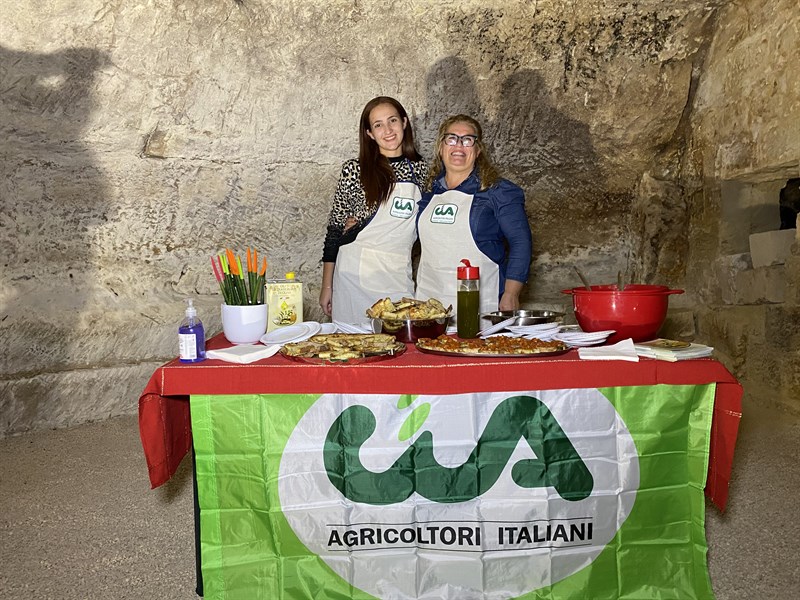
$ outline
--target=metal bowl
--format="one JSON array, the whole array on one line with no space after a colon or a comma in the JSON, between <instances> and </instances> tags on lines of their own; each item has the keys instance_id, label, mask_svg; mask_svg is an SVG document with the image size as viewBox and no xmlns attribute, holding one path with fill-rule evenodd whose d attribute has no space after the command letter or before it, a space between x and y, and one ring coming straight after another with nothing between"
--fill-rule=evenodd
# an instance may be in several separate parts
<instances>
[{"instance_id":1,"label":"metal bowl","mask_svg":"<svg viewBox=\"0 0 800 600\"><path fill-rule=\"evenodd\" d=\"M410 343L414 343L421 338L435 338L445 333L450 316L433 319L406 319L400 320L374 319L373 322L377 325L374 329L383 333L394 335L398 341Z\"/></svg>"},{"instance_id":2,"label":"metal bowl","mask_svg":"<svg viewBox=\"0 0 800 600\"><path fill-rule=\"evenodd\" d=\"M531 325L552 322L562 322L565 313L547 310L528 310L522 309L511 311L497 311L483 314L482 317L491 321L492 324L496 324L502 321L515 317L517 318L511 325Z\"/></svg>"}]
</instances>

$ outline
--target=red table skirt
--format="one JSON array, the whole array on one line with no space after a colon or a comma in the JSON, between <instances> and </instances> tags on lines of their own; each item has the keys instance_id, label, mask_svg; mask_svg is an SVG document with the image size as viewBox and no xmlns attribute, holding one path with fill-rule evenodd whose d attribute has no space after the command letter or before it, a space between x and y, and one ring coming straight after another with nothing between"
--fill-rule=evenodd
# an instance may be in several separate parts
<instances>
[{"instance_id":1,"label":"red table skirt","mask_svg":"<svg viewBox=\"0 0 800 600\"><path fill-rule=\"evenodd\" d=\"M712 359L671 362L643 359L638 362L580 360L575 349L558 357L517 358L482 358L439 356L420 352L411 345L404 354L390 360L353 365L311 364L292 361L279 355L247 365L232 364L214 360L182 365L177 359L157 368L139 399L139 426L151 484L154 489L169 480L191 447L189 396L196 394L224 395L231 394L372 393L446 394L537 389L595 388L662 384L685 385L716 384L706 496L723 511L726 505L735 444L741 415L742 387L722 364ZM207 343L210 349L230 346L221 333Z\"/></svg>"}]
</instances>

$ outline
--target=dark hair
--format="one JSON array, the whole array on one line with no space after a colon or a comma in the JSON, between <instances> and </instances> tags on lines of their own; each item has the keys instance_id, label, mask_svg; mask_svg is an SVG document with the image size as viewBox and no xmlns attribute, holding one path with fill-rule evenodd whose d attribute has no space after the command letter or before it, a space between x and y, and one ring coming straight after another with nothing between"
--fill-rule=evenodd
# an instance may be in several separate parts
<instances>
[{"instance_id":1,"label":"dark hair","mask_svg":"<svg viewBox=\"0 0 800 600\"><path fill-rule=\"evenodd\" d=\"M426 185L426 189L431 189L432 182L440 176L444 168L441 158L441 151L445 135L450 127L457 123L465 123L472 127L477 136L475 146L479 151L476 161L480 183L479 190L483 191L493 186L501 178L497 169L493 164L483 140L482 127L476 119L464 114L459 114L446 118L439 127L433 160Z\"/></svg>"},{"instance_id":2,"label":"dark hair","mask_svg":"<svg viewBox=\"0 0 800 600\"><path fill-rule=\"evenodd\" d=\"M411 160L418 161L422 159L415 146L412 126L404 107L392 97L380 96L368 101L361 114L359 129L359 158L361 183L364 190L368 207L373 208L386 201L395 182L394 172L387 158L381 154L378 144L366 133L371 130L370 114L375 107L384 104L389 104L397 110L399 116L406 124L403 135L402 150L402 155Z\"/></svg>"}]
</instances>

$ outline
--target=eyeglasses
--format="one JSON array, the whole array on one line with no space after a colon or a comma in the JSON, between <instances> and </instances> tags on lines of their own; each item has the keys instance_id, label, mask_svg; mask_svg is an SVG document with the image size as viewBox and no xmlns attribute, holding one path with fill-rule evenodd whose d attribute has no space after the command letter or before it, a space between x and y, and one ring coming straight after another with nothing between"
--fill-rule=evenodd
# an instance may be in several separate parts
<instances>
[{"instance_id":1,"label":"eyeglasses","mask_svg":"<svg viewBox=\"0 0 800 600\"><path fill-rule=\"evenodd\" d=\"M466 135L460 136L456 134L452 133L448 133L443 136L443 141L446 145L451 146L456 146L460 142L464 148L473 147L478 139L477 135Z\"/></svg>"}]
</instances>

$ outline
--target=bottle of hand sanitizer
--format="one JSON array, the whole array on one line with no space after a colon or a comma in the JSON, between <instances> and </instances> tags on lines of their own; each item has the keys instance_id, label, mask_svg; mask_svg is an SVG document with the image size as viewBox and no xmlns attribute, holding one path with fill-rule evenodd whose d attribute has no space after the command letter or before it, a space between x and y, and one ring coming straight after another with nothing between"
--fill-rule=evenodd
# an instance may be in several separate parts
<instances>
[{"instance_id":1,"label":"bottle of hand sanitizer","mask_svg":"<svg viewBox=\"0 0 800 600\"><path fill-rule=\"evenodd\" d=\"M185 313L185 317L179 327L179 348L180 362L189 363L193 363L202 361L206 359L205 342L205 335L203 326L201 322L197 317L197 311L191 298L186 298L187 307Z\"/></svg>"}]
</instances>

